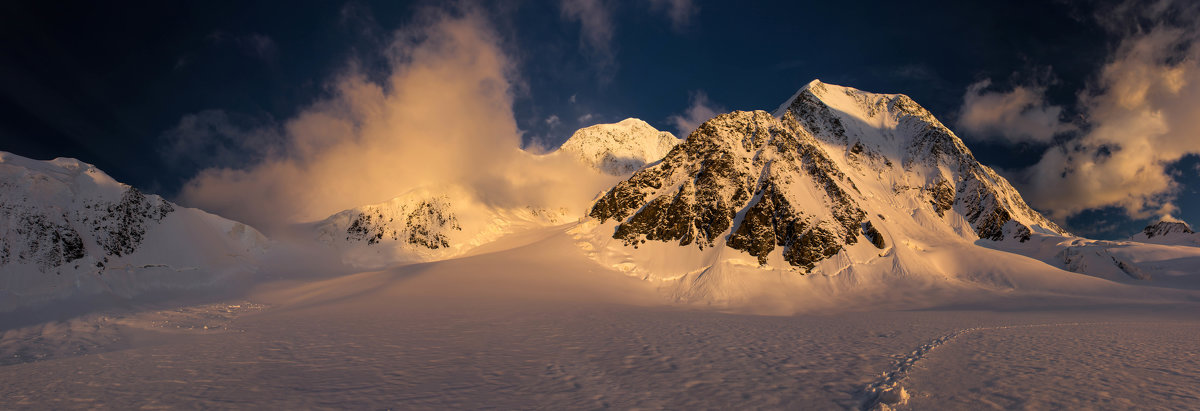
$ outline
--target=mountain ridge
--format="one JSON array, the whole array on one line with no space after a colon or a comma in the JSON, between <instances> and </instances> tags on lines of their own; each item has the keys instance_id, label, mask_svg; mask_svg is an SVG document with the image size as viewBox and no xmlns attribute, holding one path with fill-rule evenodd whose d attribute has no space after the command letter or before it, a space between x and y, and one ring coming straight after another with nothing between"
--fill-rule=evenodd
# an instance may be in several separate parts
<instances>
[{"instance_id":1,"label":"mountain ridge","mask_svg":"<svg viewBox=\"0 0 1200 411\"><path fill-rule=\"evenodd\" d=\"M0 295L9 296L0 300L0 311L21 305L85 294L111 293L128 297L154 288L187 287L212 283L230 275L252 273L254 257L265 251L269 241L252 227L198 210L179 206L159 197L118 182L92 165L75 159L63 158L39 161L0 151L0 238Z\"/></svg>"},{"instance_id":2,"label":"mountain ridge","mask_svg":"<svg viewBox=\"0 0 1200 411\"><path fill-rule=\"evenodd\" d=\"M978 163L962 141L924 109L904 95L871 93L814 81L801 88L772 115L764 111L723 113L707 121L660 160L616 185L595 202L589 214L626 247L636 248L652 241L673 243L680 246L727 247L752 255L760 266L777 266L782 263L810 273L822 261L843 253L870 254L866 250L850 251L863 243L882 252L919 230L932 234L948 232L964 241L1028 241L1033 233L1068 235L1065 231L1029 207L1010 184L989 168ZM900 219L906 227L894 227Z\"/></svg>"}]
</instances>

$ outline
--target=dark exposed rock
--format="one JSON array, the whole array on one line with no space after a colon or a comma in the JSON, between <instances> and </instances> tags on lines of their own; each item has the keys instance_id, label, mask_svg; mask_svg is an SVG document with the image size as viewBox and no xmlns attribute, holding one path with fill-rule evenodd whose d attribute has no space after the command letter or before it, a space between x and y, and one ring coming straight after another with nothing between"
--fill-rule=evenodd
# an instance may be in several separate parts
<instances>
[{"instance_id":1,"label":"dark exposed rock","mask_svg":"<svg viewBox=\"0 0 1200 411\"><path fill-rule=\"evenodd\" d=\"M864 236L878 249L884 249L887 245L882 235L870 221L862 223L862 231Z\"/></svg>"},{"instance_id":2,"label":"dark exposed rock","mask_svg":"<svg viewBox=\"0 0 1200 411\"><path fill-rule=\"evenodd\" d=\"M856 243L858 226L866 216L845 189L857 190L792 115L780 120L760 111L731 113L718 116L703 124L658 164L638 172L609 191L594 204L590 215L602 221L618 220L614 236L631 246L647 240L677 242L681 245L696 243L701 248L714 245L727 232L727 245L755 256L762 265L776 246L782 247L784 257L791 265L811 269L815 263L840 251L843 245ZM789 186L806 183L822 194L833 218L827 221L818 221L788 201Z\"/></svg>"},{"instance_id":3,"label":"dark exposed rock","mask_svg":"<svg viewBox=\"0 0 1200 411\"><path fill-rule=\"evenodd\" d=\"M43 273L66 263L82 258L85 254L82 240L76 230L69 225L53 222L43 214L21 213L19 220L19 225L15 231L19 238L28 240L25 247L18 252L16 262L35 264ZM8 255L10 246L6 241L4 253ZM11 257L4 259L7 264Z\"/></svg>"},{"instance_id":4,"label":"dark exposed rock","mask_svg":"<svg viewBox=\"0 0 1200 411\"><path fill-rule=\"evenodd\" d=\"M730 237L727 243L732 248L743 250L757 257L760 264L766 264L768 254L774 249L779 237L776 232L775 227L779 218L776 214L771 195L763 195L748 208L738 228Z\"/></svg>"},{"instance_id":5,"label":"dark exposed rock","mask_svg":"<svg viewBox=\"0 0 1200 411\"><path fill-rule=\"evenodd\" d=\"M955 202L955 192L953 186L947 181L942 179L925 189L930 199L930 202L938 216L944 216L945 211L950 210Z\"/></svg>"},{"instance_id":6,"label":"dark exposed rock","mask_svg":"<svg viewBox=\"0 0 1200 411\"><path fill-rule=\"evenodd\" d=\"M121 256L135 252L142 242L146 230L151 224L155 224L174 210L171 204L156 196L147 196L134 188L127 188L119 201L113 203L97 202L84 205L83 209L53 217L36 211L21 211L22 207L0 202L0 218L17 222L13 233L24 242L16 245L9 239L4 239L0 252L0 266L13 262L35 264L42 273L86 257L88 253L83 237L75 226L86 227L107 255ZM98 217L88 217L87 212L100 212Z\"/></svg>"},{"instance_id":7,"label":"dark exposed rock","mask_svg":"<svg viewBox=\"0 0 1200 411\"><path fill-rule=\"evenodd\" d=\"M1171 221L1160 221L1144 228L1143 231L1147 238L1153 238L1157 236L1162 236L1175 233L1184 234L1194 234L1194 232L1185 222Z\"/></svg>"},{"instance_id":8,"label":"dark exposed rock","mask_svg":"<svg viewBox=\"0 0 1200 411\"><path fill-rule=\"evenodd\" d=\"M1012 237L1012 238L1017 239L1023 243L1029 241L1031 238L1031 230L1026 226L1022 225L1018 225Z\"/></svg>"},{"instance_id":9,"label":"dark exposed rock","mask_svg":"<svg viewBox=\"0 0 1200 411\"><path fill-rule=\"evenodd\" d=\"M105 213L97 220L93 220L93 230L97 235L100 244L105 250L108 255L120 256L129 254L135 251L141 243L146 230L149 224L157 222L173 211L173 207L167 202L157 197L148 197L135 188L127 188L119 202L104 206Z\"/></svg>"},{"instance_id":10,"label":"dark exposed rock","mask_svg":"<svg viewBox=\"0 0 1200 411\"><path fill-rule=\"evenodd\" d=\"M450 246L448 239L441 229L461 230L456 217L447 211L447 207L428 201L423 201L407 216L406 224L409 234L407 242L431 249L436 249Z\"/></svg>"}]
</instances>

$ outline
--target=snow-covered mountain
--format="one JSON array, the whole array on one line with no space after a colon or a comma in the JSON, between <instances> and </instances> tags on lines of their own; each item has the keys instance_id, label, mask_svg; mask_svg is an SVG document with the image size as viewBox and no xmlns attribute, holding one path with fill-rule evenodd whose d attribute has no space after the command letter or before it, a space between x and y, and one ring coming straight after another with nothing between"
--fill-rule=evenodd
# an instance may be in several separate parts
<instances>
[{"instance_id":1,"label":"snow-covered mountain","mask_svg":"<svg viewBox=\"0 0 1200 411\"><path fill-rule=\"evenodd\" d=\"M468 190L454 186L441 186L436 188L418 188L384 203L362 206L342 211L322 221L306 225L317 241L334 249L344 263L361 268L378 268L394 264L433 261L454 257L510 233L550 225L560 224L569 220L567 210L530 207L509 208L486 204Z\"/></svg>"},{"instance_id":2,"label":"snow-covered mountain","mask_svg":"<svg viewBox=\"0 0 1200 411\"><path fill-rule=\"evenodd\" d=\"M110 292L127 297L150 289L200 286L213 283L229 275L252 272L254 259L265 250L268 241L254 228L198 210L179 206L116 181L90 164L67 158L39 161L0 151L0 311L62 297Z\"/></svg>"},{"instance_id":3,"label":"snow-covered mountain","mask_svg":"<svg viewBox=\"0 0 1200 411\"><path fill-rule=\"evenodd\" d=\"M1144 279L1151 276L1130 257L1106 257L1083 265L1068 249L1079 249L1075 238L1031 208L1005 179L979 162L955 134L909 97L897 94L879 94L813 81L784 102L774 113L737 111L717 116L701 125L658 164L653 164L617 184L594 203L589 215L595 219L573 230L578 242L597 261L647 279L680 280L681 293L714 292L714 282L727 282L754 266L760 271L791 271L832 276L848 273L855 283L867 276L950 278L981 276L982 281L998 281L989 273L1025 264L1025 255L1041 255L1054 268L1106 277L1114 270L1124 278Z\"/></svg>"},{"instance_id":4,"label":"snow-covered mountain","mask_svg":"<svg viewBox=\"0 0 1200 411\"><path fill-rule=\"evenodd\" d=\"M570 156L607 174L625 176L641 168L662 158L681 141L670 133L658 130L640 119L628 118L617 123L609 124L598 124L577 130L568 140L561 145L557 152Z\"/></svg>"},{"instance_id":5,"label":"snow-covered mountain","mask_svg":"<svg viewBox=\"0 0 1200 411\"><path fill-rule=\"evenodd\" d=\"M1144 243L1170 245L1183 245L1200 247L1200 235L1193 231L1187 223L1173 218L1168 217L1146 227L1141 232L1131 236L1129 240Z\"/></svg>"}]
</instances>

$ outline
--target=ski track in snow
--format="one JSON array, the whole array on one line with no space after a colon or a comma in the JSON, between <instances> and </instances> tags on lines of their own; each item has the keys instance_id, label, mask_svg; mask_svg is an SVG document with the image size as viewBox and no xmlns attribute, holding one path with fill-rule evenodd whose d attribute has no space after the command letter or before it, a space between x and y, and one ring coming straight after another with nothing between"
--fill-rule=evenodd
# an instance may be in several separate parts
<instances>
[{"instance_id":1,"label":"ski track in snow","mask_svg":"<svg viewBox=\"0 0 1200 411\"><path fill-rule=\"evenodd\" d=\"M906 355L901 356L890 370L881 374L880 378L865 387L860 394L863 410L886 410L898 405L904 405L911 395L902 384L917 363L936 349L948 343L965 334L986 331L1051 327L1088 326L1127 324L1122 322L1069 322L1067 323L1050 323L968 328L956 330L929 341ZM1147 324L1143 322L1137 324Z\"/></svg>"}]
</instances>

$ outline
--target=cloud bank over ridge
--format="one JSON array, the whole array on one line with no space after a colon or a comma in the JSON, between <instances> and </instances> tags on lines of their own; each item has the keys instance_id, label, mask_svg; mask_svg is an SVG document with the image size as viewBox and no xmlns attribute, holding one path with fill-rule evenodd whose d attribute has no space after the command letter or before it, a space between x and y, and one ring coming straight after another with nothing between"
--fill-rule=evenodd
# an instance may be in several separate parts
<instances>
[{"instance_id":1,"label":"cloud bank over ridge","mask_svg":"<svg viewBox=\"0 0 1200 411\"><path fill-rule=\"evenodd\" d=\"M512 91L514 64L504 50L501 40L480 11L466 10L425 12L416 23L395 34L386 52L389 63L385 80L376 83L354 62L327 85L329 96L308 106L294 117L281 122L277 130L261 133L278 133L279 146L270 149L262 160L242 169L222 165L202 171L184 186L179 201L265 228L319 219L346 208L381 202L418 187L452 184L464 186L487 202L503 205L558 205L558 198L589 198L595 184L589 184L587 171L572 163L534 156L521 150L521 133L514 119ZM202 146L207 143L194 141L187 143Z\"/></svg>"}]
</instances>

